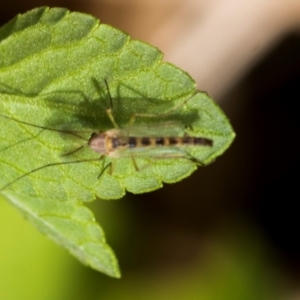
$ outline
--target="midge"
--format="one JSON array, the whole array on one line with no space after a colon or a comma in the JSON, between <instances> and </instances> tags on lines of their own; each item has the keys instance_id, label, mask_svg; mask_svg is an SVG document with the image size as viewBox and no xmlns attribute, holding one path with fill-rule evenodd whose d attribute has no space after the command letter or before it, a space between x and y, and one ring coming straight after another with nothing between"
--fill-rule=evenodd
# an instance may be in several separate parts
<instances>
[{"instance_id":1,"label":"midge","mask_svg":"<svg viewBox=\"0 0 300 300\"><path fill-rule=\"evenodd\" d=\"M180 137L176 137L156 136L158 137L146 136L141 137L128 135L127 137L121 130L116 129L112 129L105 132L93 133L89 139L88 144L92 150L101 154L116 158L125 154L124 150L132 150L132 155L139 150L145 154L151 156L151 149L161 150L161 157L169 158L176 157L183 157L184 152L178 150L185 146L212 146L213 144L212 140L206 138L186 136ZM158 153L153 156L160 157ZM170 154L163 155L164 152ZM126 155L130 154L130 152Z\"/></svg>"},{"instance_id":2,"label":"midge","mask_svg":"<svg viewBox=\"0 0 300 300\"><path fill-rule=\"evenodd\" d=\"M187 135L182 136L178 136L166 134L158 134L164 132L165 127L169 127L180 126L175 122L164 122L153 125L152 129L150 124L146 127L138 126L130 126L126 128L119 128L112 114L112 99L106 79L105 82L110 102L110 108L105 111L115 128L102 132L93 132L87 142L87 145L94 151L100 154L100 157L93 159L86 159L73 161L50 163L34 169L18 177L0 188L0 192L23 178L33 173L48 167L66 164L71 164L101 160L106 156L115 159L123 157L127 157L132 159L135 169L140 171L134 157L146 157L170 159L173 158L184 158L203 164L189 156L185 149L188 146L213 146L213 140L202 137L195 137ZM56 129L38 125L23 121L0 114L1 117L30 126L73 135L79 138L85 139L75 132ZM136 116L149 117L154 117L156 116L148 114L134 114L131 119L132 122ZM112 173L112 161L102 169L98 177L99 178L110 165ZM66 154L62 156L73 154L83 148L86 144ZM175 107L171 111L155 117L166 116L172 111L176 110L179 107ZM189 98L178 106L180 106L187 102Z\"/></svg>"}]
</instances>

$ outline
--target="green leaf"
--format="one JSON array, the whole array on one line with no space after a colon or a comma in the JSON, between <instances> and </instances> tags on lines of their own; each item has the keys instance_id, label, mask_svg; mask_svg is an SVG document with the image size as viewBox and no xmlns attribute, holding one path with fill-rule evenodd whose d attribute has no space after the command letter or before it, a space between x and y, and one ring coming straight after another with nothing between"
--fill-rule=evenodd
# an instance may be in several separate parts
<instances>
[{"instance_id":1,"label":"green leaf","mask_svg":"<svg viewBox=\"0 0 300 300\"><path fill-rule=\"evenodd\" d=\"M90 243L87 224L91 224L101 233L100 226L94 223L91 213L85 223L76 219L82 201L92 201L97 197L103 199L119 199L127 192L142 193L160 188L163 182L172 183L189 176L197 167L197 161L204 165L213 161L228 148L234 138L234 133L225 115L207 94L195 91L195 83L188 74L168 63L162 62L163 55L158 49L139 41L131 40L127 34L108 25L100 24L94 17L60 8L37 8L15 18L0 29L0 191L43 231L91 266L112 276L119 276L113 254L102 237L92 237ZM213 146L190 146L185 149L181 158L167 155L141 153L132 159L129 155L112 158L107 156L103 158L89 148L87 142L93 132L112 130L113 125L105 110L111 107L113 116L120 128L128 128L130 120L136 116L133 128L148 126L150 136L160 135L165 130L162 125L173 124L172 130L179 136L188 135L213 140ZM87 242L91 246L83 247Z\"/></svg>"},{"instance_id":2,"label":"green leaf","mask_svg":"<svg viewBox=\"0 0 300 300\"><path fill-rule=\"evenodd\" d=\"M89 209L78 202L72 201L62 201L60 198L55 201L43 198L41 199L32 197L16 198L12 196L7 196L8 200L21 211L25 218L35 225L40 231L48 236L56 242L67 249L82 262L101 272L114 277L120 277L120 274L117 261L112 251L105 241L104 233L100 226L96 222L92 213Z\"/></svg>"}]
</instances>

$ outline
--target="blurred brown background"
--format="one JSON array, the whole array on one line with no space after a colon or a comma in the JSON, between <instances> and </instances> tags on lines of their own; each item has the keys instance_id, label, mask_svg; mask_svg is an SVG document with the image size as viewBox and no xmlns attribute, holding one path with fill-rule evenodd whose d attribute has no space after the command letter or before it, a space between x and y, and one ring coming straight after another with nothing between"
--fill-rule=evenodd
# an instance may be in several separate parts
<instances>
[{"instance_id":1,"label":"blurred brown background","mask_svg":"<svg viewBox=\"0 0 300 300\"><path fill-rule=\"evenodd\" d=\"M300 130L297 105L300 87L300 0L294 0L156 0L148 1L144 0L10 1L2 0L0 6L0 20L1 26L16 15L38 6L58 6L94 15L104 23L108 23L130 34L132 38L147 42L157 47L165 53L165 59L186 71L194 78L200 90L207 91L219 104L230 119L238 136L231 148L213 164L205 168L201 168L188 179L155 192L143 195L128 195L125 199L111 202L97 201L91 205L120 261L123 277L120 281L108 278L82 266L61 249L57 247L40 235L6 204L0 203L3 214L0 220L0 231L11 232L0 236L0 299L36 299L177 299L300 299L300 262L298 202L300 198L298 184L299 174L298 136ZM19 230L24 230L35 237L22 237ZM24 252L20 258L20 248Z\"/></svg>"}]
</instances>

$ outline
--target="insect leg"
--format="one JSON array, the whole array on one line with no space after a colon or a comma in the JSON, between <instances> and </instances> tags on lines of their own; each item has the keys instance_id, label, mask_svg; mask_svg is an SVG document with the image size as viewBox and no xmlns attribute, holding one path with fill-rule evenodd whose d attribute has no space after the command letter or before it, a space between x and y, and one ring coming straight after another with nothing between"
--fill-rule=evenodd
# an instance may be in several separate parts
<instances>
[{"instance_id":1,"label":"insect leg","mask_svg":"<svg viewBox=\"0 0 300 300\"><path fill-rule=\"evenodd\" d=\"M61 129L57 129L49 127L38 125L24 121L16 119L16 118L6 116L2 114L0 114L0 116L7 119L12 120L16 122L24 124L32 127L39 128L44 130L48 130L58 132L70 134L84 140L87 140L75 132L70 131Z\"/></svg>"},{"instance_id":2,"label":"insect leg","mask_svg":"<svg viewBox=\"0 0 300 300\"><path fill-rule=\"evenodd\" d=\"M111 170L112 168L112 162L109 162L106 166L102 167L102 169L98 176L97 177L98 180L103 174L104 172L107 168L110 168L110 176L112 172ZM104 157L104 155L102 155L99 160L103 159Z\"/></svg>"},{"instance_id":3,"label":"insect leg","mask_svg":"<svg viewBox=\"0 0 300 300\"><path fill-rule=\"evenodd\" d=\"M18 177L12 181L0 188L0 192L2 192L2 191L16 182L29 175L36 172L49 167L54 166L62 165L67 164L71 164L87 162L95 161L100 160L104 157L102 156L96 159L88 159L72 161L64 162L59 162L47 164L32 170Z\"/></svg>"},{"instance_id":4,"label":"insect leg","mask_svg":"<svg viewBox=\"0 0 300 300\"><path fill-rule=\"evenodd\" d=\"M107 109L106 112L108 116L114 127L115 128L119 128L119 127L116 122L115 120L112 112L113 108L113 103L107 80L105 79L104 81L106 85L107 89L110 102L110 108Z\"/></svg>"},{"instance_id":5,"label":"insect leg","mask_svg":"<svg viewBox=\"0 0 300 300\"><path fill-rule=\"evenodd\" d=\"M139 168L135 159L133 155L131 155L131 157L134 167L136 171L140 171L140 168Z\"/></svg>"},{"instance_id":6,"label":"insect leg","mask_svg":"<svg viewBox=\"0 0 300 300\"><path fill-rule=\"evenodd\" d=\"M132 125L133 125L137 117L150 118L162 118L166 117L176 111L181 107L187 103L191 99L196 95L197 91L196 91L189 97L182 102L177 105L166 112L161 114L157 114L139 113L133 113L131 117L130 116L129 124Z\"/></svg>"},{"instance_id":7,"label":"insect leg","mask_svg":"<svg viewBox=\"0 0 300 300\"><path fill-rule=\"evenodd\" d=\"M71 151L61 155L62 156L68 156L73 154L80 150L85 146L83 145Z\"/></svg>"}]
</instances>

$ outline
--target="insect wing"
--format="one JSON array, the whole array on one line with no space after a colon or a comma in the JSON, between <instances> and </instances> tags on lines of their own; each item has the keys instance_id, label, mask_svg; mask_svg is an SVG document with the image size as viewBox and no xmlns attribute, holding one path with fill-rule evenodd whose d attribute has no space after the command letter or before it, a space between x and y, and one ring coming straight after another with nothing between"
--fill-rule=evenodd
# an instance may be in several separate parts
<instances>
[{"instance_id":1,"label":"insect wing","mask_svg":"<svg viewBox=\"0 0 300 300\"><path fill-rule=\"evenodd\" d=\"M118 135L123 136L149 137L172 137L183 136L185 131L185 126L182 122L176 121L167 121L165 122L161 122L145 124L140 124L126 127L118 130Z\"/></svg>"},{"instance_id":2,"label":"insect wing","mask_svg":"<svg viewBox=\"0 0 300 300\"><path fill-rule=\"evenodd\" d=\"M176 158L186 157L187 153L184 147L165 146L161 147L149 146L151 147L144 147L142 148L140 147L125 149L120 150L119 153L120 157L134 157L139 158L137 157L144 158L159 158L163 159L172 158Z\"/></svg>"}]
</instances>

